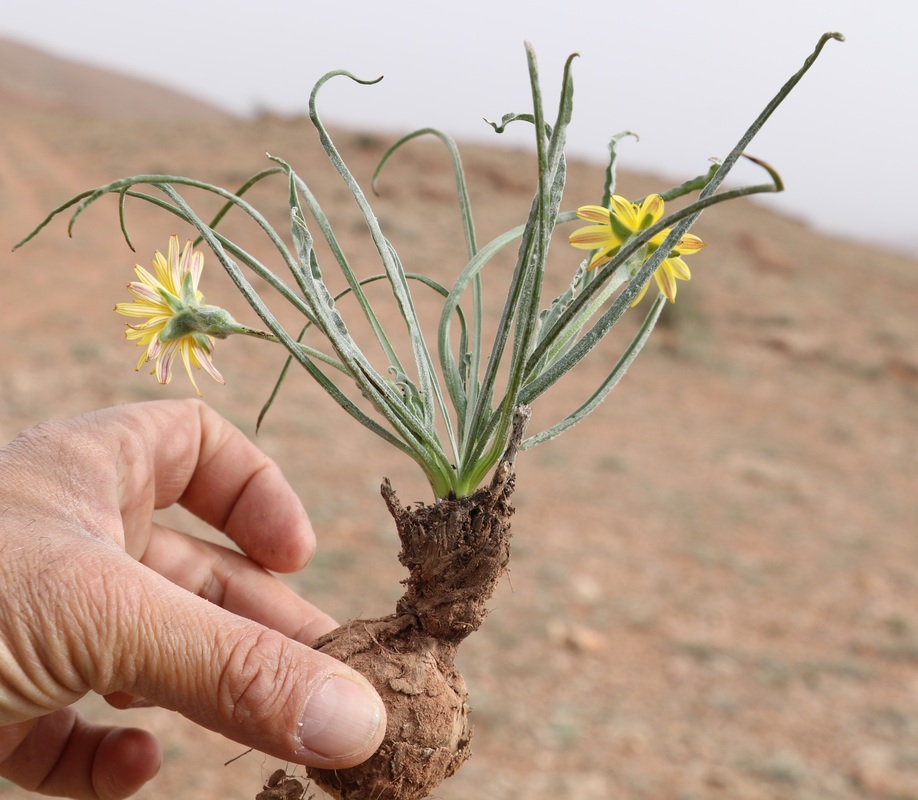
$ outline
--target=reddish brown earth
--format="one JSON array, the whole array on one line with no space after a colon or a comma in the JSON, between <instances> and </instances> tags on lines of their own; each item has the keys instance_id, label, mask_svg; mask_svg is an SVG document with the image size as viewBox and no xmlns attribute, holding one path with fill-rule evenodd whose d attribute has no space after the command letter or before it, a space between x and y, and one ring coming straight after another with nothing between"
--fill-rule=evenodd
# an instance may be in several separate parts
<instances>
[{"instance_id":1,"label":"reddish brown earth","mask_svg":"<svg viewBox=\"0 0 918 800\"><path fill-rule=\"evenodd\" d=\"M475 709L474 757L436 793L443 800L476 799L905 800L918 792L918 262L817 234L800 223L741 202L709 212L695 229L710 245L692 259L693 275L638 363L599 411L567 435L519 457L512 568L491 602L491 615L458 654ZM112 313L137 260L145 265L177 227L171 218L136 204L128 210L137 256L118 237L116 204L111 198L82 217L71 241L61 221L15 255L8 248L54 206L78 191L127 174L163 171L187 174L232 187L265 165L264 151L285 156L314 187L362 274L378 271L352 206L323 159L306 120L234 120L169 94L157 94L149 119L122 112L118 92L145 92L138 84L102 92L112 102L79 104L80 91L97 93L97 72L69 85L65 105L52 89L61 75L45 62L25 97L6 81L0 89L0 441L46 417L72 415L101 405L190 394L181 374L168 389L133 371L138 352L122 338L123 322ZM291 585L341 619L386 614L400 593L396 535L377 488L387 475L405 502L430 496L414 464L353 423L302 374L294 374L257 439L281 463L310 511L321 542L316 559ZM400 154L383 177L377 213L407 267L449 281L462 266L462 243L447 157L434 142L421 142ZM116 712L88 697L86 712L147 726L161 736L167 754L162 773L141 798L252 798L279 764L254 752L223 767L241 748L162 710ZM522 221L533 193L532 158L524 153L463 148L481 242ZM219 344L216 356L228 386L202 383L208 401L248 432L283 357L259 342ZM623 338L618 336L536 409L536 426L565 414L600 377ZM370 133L341 133L338 144L360 180L367 180L386 142ZM598 200L601 169L573 164L565 207ZM252 320L211 257L203 288L208 299ZM550 288L561 290L580 257L559 239L551 261ZM285 190L279 182L252 195L273 221L285 226ZM626 174L619 189L632 197L673 183ZM512 260L493 264L490 301L496 308ZM244 243L255 242L250 227L236 216L225 229ZM0 799L17 800L28 794L4 784ZM433 297L419 293L418 302L433 313Z\"/></svg>"}]
</instances>

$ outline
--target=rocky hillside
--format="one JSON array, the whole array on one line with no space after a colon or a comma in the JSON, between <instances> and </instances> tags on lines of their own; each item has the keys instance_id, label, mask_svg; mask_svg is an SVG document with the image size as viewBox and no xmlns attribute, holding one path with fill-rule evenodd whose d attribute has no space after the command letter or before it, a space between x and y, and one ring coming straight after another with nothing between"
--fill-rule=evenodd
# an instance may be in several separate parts
<instances>
[{"instance_id":1,"label":"rocky hillside","mask_svg":"<svg viewBox=\"0 0 918 800\"><path fill-rule=\"evenodd\" d=\"M600 411L567 435L521 456L512 573L492 602L492 614L462 654L477 724L473 760L438 793L440 798L621 800L918 799L918 263L815 233L796 221L742 202L708 212L695 230L710 246L692 258L693 274L642 357ZM168 389L132 370L137 358L111 308L124 299L135 261L145 264L178 228L175 220L139 203L127 208L136 255L120 240L116 202L110 198L82 216L69 240L62 220L15 254L8 249L52 208L79 191L124 175L167 171L235 187L266 164L265 150L289 159L323 202L359 272L378 271L352 203L319 149L307 120L269 118L239 121L173 92L64 62L5 41L0 46L0 296L0 439L7 441L23 426L107 404L191 394L181 374ZM341 619L386 612L400 592L395 538L377 489L386 474L406 501L428 498L414 465L354 425L302 375L292 375L258 438L260 445L280 462L303 497L320 535L320 554L292 583ZM436 142L420 141L397 156L380 181L377 213L407 267L448 281L461 269L463 246L448 159ZM156 709L126 713L164 738L168 761L143 798L251 798L275 765L255 753L224 766L240 749ZM522 221L534 190L532 159L526 153L463 147L481 243ZM284 358L256 342L219 344L216 359L229 385L202 384L208 401L248 431ZM536 410L544 425L575 407L623 345L617 335ZM367 180L387 142L370 131L337 133L340 149L361 181ZM573 163L565 206L596 202L603 186L599 167ZM202 287L208 299L250 319L212 257ZM285 186L280 182L254 190L251 197L281 229L285 224ZM560 235L551 260L550 289L561 290L579 259ZM487 303L497 309L513 255L490 267ZM675 183L626 173L620 192L634 196ZM226 219L226 231L247 246L260 247L255 230L238 215ZM432 320L438 298L419 292L417 301ZM165 520L212 536L179 514ZM115 714L88 697L87 714ZM25 797L18 789L0 786L0 799Z\"/></svg>"}]
</instances>

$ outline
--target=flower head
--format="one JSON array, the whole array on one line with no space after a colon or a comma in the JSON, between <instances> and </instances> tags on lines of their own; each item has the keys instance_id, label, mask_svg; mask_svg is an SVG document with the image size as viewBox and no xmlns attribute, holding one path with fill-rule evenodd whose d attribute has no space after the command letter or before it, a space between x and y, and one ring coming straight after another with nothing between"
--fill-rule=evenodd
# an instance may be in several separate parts
<instances>
[{"instance_id":1,"label":"flower head","mask_svg":"<svg viewBox=\"0 0 918 800\"><path fill-rule=\"evenodd\" d=\"M611 261L628 239L654 225L663 216L664 202L660 195L651 194L639 205L619 196L611 196L611 209L593 205L584 206L578 209L577 216L581 219L594 223L574 231L569 238L571 245L577 248L595 251L587 268L593 269ZM660 289L670 302L674 302L677 290L676 280L689 280L691 275L688 267L680 256L696 252L706 245L701 239L691 234L686 234L676 245L653 275ZM641 265L659 248L670 233L670 229L665 229L649 240L640 261ZM643 298L647 288L646 283L631 305L636 305Z\"/></svg>"},{"instance_id":2,"label":"flower head","mask_svg":"<svg viewBox=\"0 0 918 800\"><path fill-rule=\"evenodd\" d=\"M172 376L172 364L179 354L192 383L200 396L191 368L203 369L221 384L224 380L213 364L212 357L214 341L213 331L201 322L202 316L219 312L229 318L222 309L204 305L204 298L198 287L203 265L203 254L194 251L189 240L180 254L178 237L173 235L169 241L167 258L158 250L153 257L154 275L139 265L135 265L135 273L140 280L129 283L128 288L138 302L117 303L115 311L129 317L147 318L145 322L127 326L126 338L146 348L137 365L137 371L147 362L155 362L151 372L161 384L169 383Z\"/></svg>"}]
</instances>

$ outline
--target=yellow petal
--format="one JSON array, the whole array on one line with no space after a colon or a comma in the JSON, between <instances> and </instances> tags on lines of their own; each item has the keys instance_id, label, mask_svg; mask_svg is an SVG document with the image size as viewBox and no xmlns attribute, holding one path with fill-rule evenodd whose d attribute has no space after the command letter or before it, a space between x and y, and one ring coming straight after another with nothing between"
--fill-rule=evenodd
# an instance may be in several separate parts
<instances>
[{"instance_id":1,"label":"yellow petal","mask_svg":"<svg viewBox=\"0 0 918 800\"><path fill-rule=\"evenodd\" d=\"M674 249L674 251L680 254L688 254L696 252L706 246L706 243L696 236L691 234L686 234L679 242Z\"/></svg>"},{"instance_id":2,"label":"yellow petal","mask_svg":"<svg viewBox=\"0 0 918 800\"><path fill-rule=\"evenodd\" d=\"M670 302L675 302L677 287L676 280L672 272L667 266L665 261L663 266L657 269L654 276L661 291Z\"/></svg>"},{"instance_id":3,"label":"yellow petal","mask_svg":"<svg viewBox=\"0 0 918 800\"><path fill-rule=\"evenodd\" d=\"M186 340L182 340L180 351L186 372L196 392L199 397L203 396L199 388L196 383L192 370L192 362L197 360L194 355L194 347ZM199 368L200 364L194 364Z\"/></svg>"},{"instance_id":4,"label":"yellow petal","mask_svg":"<svg viewBox=\"0 0 918 800\"><path fill-rule=\"evenodd\" d=\"M608 224L611 212L606 208L594 205L588 205L578 208L576 214L578 218L589 221Z\"/></svg>"},{"instance_id":5,"label":"yellow petal","mask_svg":"<svg viewBox=\"0 0 918 800\"><path fill-rule=\"evenodd\" d=\"M593 256L587 268L588 271L607 264L612 258L618 247L615 247L597 251Z\"/></svg>"},{"instance_id":6,"label":"yellow petal","mask_svg":"<svg viewBox=\"0 0 918 800\"><path fill-rule=\"evenodd\" d=\"M671 257L664 260L663 264L672 274L674 278L681 280L687 281L691 279L691 274L688 266L681 258Z\"/></svg>"},{"instance_id":7,"label":"yellow petal","mask_svg":"<svg viewBox=\"0 0 918 800\"><path fill-rule=\"evenodd\" d=\"M612 210L621 222L632 232L638 231L638 218L633 204L624 197L613 195L610 199L612 206Z\"/></svg>"},{"instance_id":8,"label":"yellow petal","mask_svg":"<svg viewBox=\"0 0 918 800\"><path fill-rule=\"evenodd\" d=\"M215 366L212 359L212 341L211 344L211 351L201 345L194 345L194 353L199 366L207 372L217 383L225 384L225 380Z\"/></svg>"},{"instance_id":9,"label":"yellow petal","mask_svg":"<svg viewBox=\"0 0 918 800\"><path fill-rule=\"evenodd\" d=\"M613 244L617 245L621 243L612 236L609 226L594 225L581 228L571 233L569 237L569 241L572 246L584 249L594 249L599 246Z\"/></svg>"},{"instance_id":10,"label":"yellow petal","mask_svg":"<svg viewBox=\"0 0 918 800\"><path fill-rule=\"evenodd\" d=\"M179 242L177 235L172 235L169 240L167 262L168 260L170 274L174 282L177 286L181 285L182 279L180 265Z\"/></svg>"},{"instance_id":11,"label":"yellow petal","mask_svg":"<svg viewBox=\"0 0 918 800\"><path fill-rule=\"evenodd\" d=\"M158 284L169 291L174 293L173 281L172 281L168 263L166 259L160 251L155 251L153 259L153 264L156 277L155 280Z\"/></svg>"},{"instance_id":12,"label":"yellow petal","mask_svg":"<svg viewBox=\"0 0 918 800\"><path fill-rule=\"evenodd\" d=\"M116 303L115 311L123 315L134 317L150 317L160 315L167 317L171 315L168 308L164 306L158 307L146 302L136 303Z\"/></svg>"},{"instance_id":13,"label":"yellow petal","mask_svg":"<svg viewBox=\"0 0 918 800\"><path fill-rule=\"evenodd\" d=\"M157 292L161 289L165 287L162 281L157 277L155 277L143 267L138 264L135 264L134 270L141 283L149 287ZM159 274L159 266L154 258L154 264Z\"/></svg>"},{"instance_id":14,"label":"yellow petal","mask_svg":"<svg viewBox=\"0 0 918 800\"><path fill-rule=\"evenodd\" d=\"M657 194L651 194L645 198L637 214L637 222L639 230L644 230L658 221L662 215L664 207L664 202L661 196Z\"/></svg>"}]
</instances>

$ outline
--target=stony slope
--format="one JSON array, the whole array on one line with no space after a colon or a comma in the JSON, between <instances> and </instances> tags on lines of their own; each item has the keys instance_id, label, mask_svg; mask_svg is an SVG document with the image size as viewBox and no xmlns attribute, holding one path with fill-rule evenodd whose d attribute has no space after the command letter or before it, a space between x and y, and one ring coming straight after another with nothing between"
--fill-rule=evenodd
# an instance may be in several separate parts
<instances>
[{"instance_id":1,"label":"stony slope","mask_svg":"<svg viewBox=\"0 0 918 800\"><path fill-rule=\"evenodd\" d=\"M522 456L513 567L482 630L462 656L476 709L475 757L438 795L442 798L715 799L918 798L918 432L918 263L823 236L747 202L708 213L696 230L710 245L693 259L694 280L683 287L654 342L600 411L564 438ZM100 81L127 82L91 70L67 89L68 107L44 99L59 96L63 75L34 66L27 99L4 88L0 105L0 240L10 245L55 205L78 191L122 175L165 170L193 175L232 187L263 166L265 150L287 157L313 185L362 272L376 271L359 222L303 120L232 120L218 114L142 120L93 105ZM137 353L121 339L122 323L111 313L137 260L144 264L175 230L174 221L138 205L128 213L138 255L120 242L114 201L82 217L71 241L59 222L20 252L0 254L0 440L47 416L69 415L104 404L189 394L180 376L167 390L132 370ZM353 425L302 376L294 376L258 439L301 491L320 534L320 553L294 584L341 619L386 611L400 589L395 538L377 491L386 474L405 500L427 498L414 466ZM448 280L461 266L462 242L446 156L434 143L420 142L400 155L381 182L378 213L407 266ZM129 712L161 734L168 762L144 797L250 798L275 765L254 754L223 767L239 747L199 733L168 712ZM534 188L529 156L502 150L463 148L481 242L520 222ZM255 344L228 342L217 353L228 387L206 386L207 400L247 430L282 360ZM537 411L545 423L568 411L616 352L612 343ZM339 145L360 179L369 177L385 142L371 133L340 133ZM595 202L602 185L598 168L574 164L566 205ZM243 311L211 259L204 289L209 300ZM578 258L559 240L552 260L551 286L561 289ZM283 226L284 189L278 184L252 196ZM649 176L625 175L620 188L631 196L667 186ZM132 83L128 93L143 108L167 109L165 96ZM496 305L510 261L494 263L489 300ZM256 247L251 228L231 217L226 229ZM0 795L17 799L26 793L5 787ZM419 294L419 303L434 313L432 298ZM89 699L90 713L112 714Z\"/></svg>"}]
</instances>

